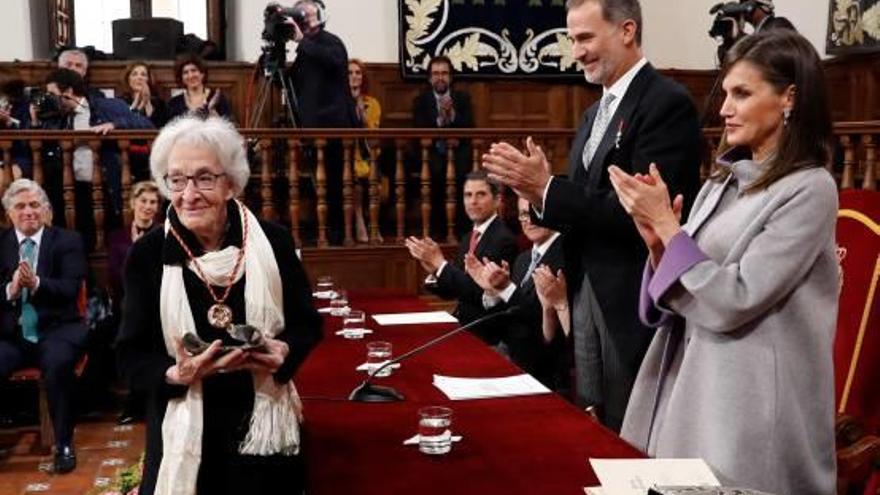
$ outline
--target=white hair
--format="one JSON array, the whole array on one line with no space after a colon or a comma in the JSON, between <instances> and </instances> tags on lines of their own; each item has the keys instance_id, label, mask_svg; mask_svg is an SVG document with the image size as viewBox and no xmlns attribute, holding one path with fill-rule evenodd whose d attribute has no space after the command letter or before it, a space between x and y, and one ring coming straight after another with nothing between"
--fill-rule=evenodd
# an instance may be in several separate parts
<instances>
[{"instance_id":1,"label":"white hair","mask_svg":"<svg viewBox=\"0 0 880 495\"><path fill-rule=\"evenodd\" d=\"M47 210L51 210L51 203L44 189L37 183L30 179L24 178L20 178L11 183L2 198L2 204L4 209L8 212L13 206L14 197L23 192L37 192L43 207Z\"/></svg>"},{"instance_id":2,"label":"white hair","mask_svg":"<svg viewBox=\"0 0 880 495\"><path fill-rule=\"evenodd\" d=\"M68 49L63 51L59 54L58 61L58 66L62 65L64 60L72 56L78 56L84 59L86 68L88 68L89 64L89 60L87 54L83 51L79 49Z\"/></svg>"},{"instance_id":3,"label":"white hair","mask_svg":"<svg viewBox=\"0 0 880 495\"><path fill-rule=\"evenodd\" d=\"M191 116L181 116L165 126L152 144L150 158L150 167L152 176L164 196L170 198L170 192L164 180L168 167L169 156L173 148L179 144L208 149L214 153L225 173L232 183L233 192L237 195L245 189L250 175L250 169L247 159L244 139L231 122L223 118L214 116L206 118Z\"/></svg>"}]
</instances>

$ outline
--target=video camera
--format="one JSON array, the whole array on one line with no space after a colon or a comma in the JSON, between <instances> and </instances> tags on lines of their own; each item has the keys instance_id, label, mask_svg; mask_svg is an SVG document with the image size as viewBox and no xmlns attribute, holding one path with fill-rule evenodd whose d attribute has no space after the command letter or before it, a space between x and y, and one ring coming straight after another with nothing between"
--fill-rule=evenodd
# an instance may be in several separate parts
<instances>
[{"instance_id":1,"label":"video camera","mask_svg":"<svg viewBox=\"0 0 880 495\"><path fill-rule=\"evenodd\" d=\"M264 29L262 33L262 39L268 42L279 43L283 43L294 38L295 34L295 30L293 26L286 22L290 18L302 31L306 30L306 11L300 7L283 7L279 4L274 2L267 5L263 12L264 22Z\"/></svg>"},{"instance_id":2,"label":"video camera","mask_svg":"<svg viewBox=\"0 0 880 495\"><path fill-rule=\"evenodd\" d=\"M37 89L31 89L29 96L29 101L36 109L36 115L39 120L45 122L61 121L64 115L59 97L57 95Z\"/></svg>"}]
</instances>

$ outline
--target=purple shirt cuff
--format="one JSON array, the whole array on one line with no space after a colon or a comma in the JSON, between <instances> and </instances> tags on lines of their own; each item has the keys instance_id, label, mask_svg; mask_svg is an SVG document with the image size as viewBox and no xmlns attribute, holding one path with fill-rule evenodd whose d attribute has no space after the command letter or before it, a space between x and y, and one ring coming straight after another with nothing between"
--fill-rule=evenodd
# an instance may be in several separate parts
<instances>
[{"instance_id":1,"label":"purple shirt cuff","mask_svg":"<svg viewBox=\"0 0 880 495\"><path fill-rule=\"evenodd\" d=\"M653 328L664 326L670 321L672 315L668 312L657 306L651 297L648 292L648 287L654 275L654 271L649 259L644 268L639 300L639 318L644 325Z\"/></svg>"},{"instance_id":2,"label":"purple shirt cuff","mask_svg":"<svg viewBox=\"0 0 880 495\"><path fill-rule=\"evenodd\" d=\"M653 301L656 307L665 294L679 279L682 275L695 265L710 258L698 247L693 238L681 231L670 240L653 276L649 282L647 288L648 295Z\"/></svg>"}]
</instances>

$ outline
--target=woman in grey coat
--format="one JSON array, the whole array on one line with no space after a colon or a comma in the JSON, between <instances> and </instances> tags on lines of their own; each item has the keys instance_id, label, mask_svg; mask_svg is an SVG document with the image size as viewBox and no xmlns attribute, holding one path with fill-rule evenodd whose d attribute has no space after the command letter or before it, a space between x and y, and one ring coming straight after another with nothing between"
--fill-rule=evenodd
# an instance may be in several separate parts
<instances>
[{"instance_id":1,"label":"woman in grey coat","mask_svg":"<svg viewBox=\"0 0 880 495\"><path fill-rule=\"evenodd\" d=\"M837 267L834 238L837 198L836 184L823 167L828 158L831 127L819 57L808 41L793 31L773 31L746 37L730 50L723 85L727 96L721 110L730 150L718 160L719 168L699 193L686 225L679 225L680 197L672 201L655 166L648 176L631 176L611 166L611 179L622 205L631 214L651 253L643 279L640 314L645 323L659 328L642 364L627 409L621 435L653 457L700 457L706 460L724 485L750 488L778 494L833 494L835 471L832 345L837 311Z\"/></svg>"}]
</instances>

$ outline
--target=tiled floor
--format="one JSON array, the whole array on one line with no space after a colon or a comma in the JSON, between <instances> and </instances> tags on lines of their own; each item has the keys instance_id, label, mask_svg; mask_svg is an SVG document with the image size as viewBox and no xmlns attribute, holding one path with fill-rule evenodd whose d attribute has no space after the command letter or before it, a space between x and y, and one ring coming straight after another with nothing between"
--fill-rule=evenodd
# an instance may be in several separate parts
<instances>
[{"instance_id":1,"label":"tiled floor","mask_svg":"<svg viewBox=\"0 0 880 495\"><path fill-rule=\"evenodd\" d=\"M51 473L52 457L48 452L40 452L37 426L0 430L0 495L19 495L37 493L60 495L83 495L95 487L112 479L118 469L132 465L139 459L144 447L144 428L142 424L117 426L113 417L107 417L106 421L81 423L76 427L75 439L79 466L73 472L65 475L55 475Z\"/></svg>"}]
</instances>

